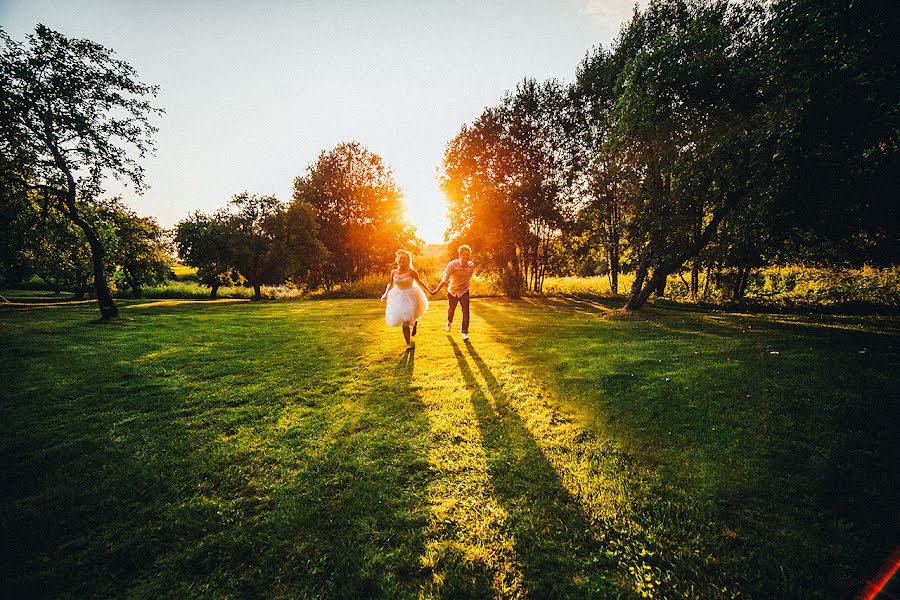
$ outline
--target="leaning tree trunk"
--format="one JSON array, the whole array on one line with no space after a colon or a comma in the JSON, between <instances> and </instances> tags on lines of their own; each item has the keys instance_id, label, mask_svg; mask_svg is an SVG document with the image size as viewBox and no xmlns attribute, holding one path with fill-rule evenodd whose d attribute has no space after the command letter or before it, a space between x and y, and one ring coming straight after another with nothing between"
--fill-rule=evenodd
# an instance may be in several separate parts
<instances>
[{"instance_id":1,"label":"leaning tree trunk","mask_svg":"<svg viewBox=\"0 0 900 600\"><path fill-rule=\"evenodd\" d=\"M638 308L644 304L649 296L655 288L643 285L648 272L649 262L649 258L643 257L639 262L631 289L629 298L624 307L625 310L632 310ZM646 290L646 296L642 295Z\"/></svg>"},{"instance_id":2,"label":"leaning tree trunk","mask_svg":"<svg viewBox=\"0 0 900 600\"><path fill-rule=\"evenodd\" d=\"M99 307L102 319L108 319L117 318L119 314L117 307L113 300L106 276L104 262L105 256L105 252L99 239L92 230L89 236L87 228L85 232L88 237L89 242L92 252L92 258L94 273L95 287Z\"/></svg>"},{"instance_id":3,"label":"leaning tree trunk","mask_svg":"<svg viewBox=\"0 0 900 600\"><path fill-rule=\"evenodd\" d=\"M649 264L644 264L643 258L638 272L641 277L636 277L630 296L624 307L625 310L636 310L643 306L652 294L663 286L667 277L678 269L688 260L698 255L701 250L707 245L721 222L732 205L728 202L712 219L700 237L689 247L670 261L654 268L652 276L643 287L639 287L646 275Z\"/></svg>"},{"instance_id":4,"label":"leaning tree trunk","mask_svg":"<svg viewBox=\"0 0 900 600\"><path fill-rule=\"evenodd\" d=\"M218 289L219 289L220 285L216 283L217 284L211 284L211 288L210 297L212 300L216 299Z\"/></svg>"},{"instance_id":5,"label":"leaning tree trunk","mask_svg":"<svg viewBox=\"0 0 900 600\"><path fill-rule=\"evenodd\" d=\"M113 300L106 275L104 263L105 259L105 250L92 225L80 215L74 200L74 190L70 195L63 200L69 217L75 225L82 229L90 247L94 278L94 285L100 312L103 319L111 319L119 316L117 307Z\"/></svg>"},{"instance_id":6,"label":"leaning tree trunk","mask_svg":"<svg viewBox=\"0 0 900 600\"><path fill-rule=\"evenodd\" d=\"M101 319L113 319L119 316L117 307L113 300L106 276L104 263L105 257L105 250L92 224L82 217L77 206L77 191L74 177L60 151L51 144L50 148L53 154L56 165L65 175L67 183L66 192L59 197L63 212L68 214L73 223L82 229L90 247L94 274L94 282Z\"/></svg>"}]
</instances>

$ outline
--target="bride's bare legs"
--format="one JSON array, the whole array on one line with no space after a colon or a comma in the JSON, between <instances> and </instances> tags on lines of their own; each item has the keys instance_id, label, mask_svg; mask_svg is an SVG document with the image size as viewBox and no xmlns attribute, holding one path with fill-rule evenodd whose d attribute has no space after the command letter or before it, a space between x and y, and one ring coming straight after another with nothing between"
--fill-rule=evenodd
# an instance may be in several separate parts
<instances>
[{"instance_id":1,"label":"bride's bare legs","mask_svg":"<svg viewBox=\"0 0 900 600\"><path fill-rule=\"evenodd\" d=\"M407 345L407 349L411 349L411 345L410 326L405 322L402 327L404 337Z\"/></svg>"}]
</instances>

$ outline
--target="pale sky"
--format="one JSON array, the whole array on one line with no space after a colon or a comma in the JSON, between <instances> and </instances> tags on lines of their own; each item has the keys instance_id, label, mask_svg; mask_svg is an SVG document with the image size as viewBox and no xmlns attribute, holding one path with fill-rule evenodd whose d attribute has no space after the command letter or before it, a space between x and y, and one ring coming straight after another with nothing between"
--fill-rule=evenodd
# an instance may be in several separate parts
<instances>
[{"instance_id":1,"label":"pale sky","mask_svg":"<svg viewBox=\"0 0 900 600\"><path fill-rule=\"evenodd\" d=\"M445 200L435 177L449 139L525 77L571 81L580 60L596 45L608 47L633 10L634 0L419 0L405 1L277 0L254 3L238 0L0 0L0 26L19 42L40 23L71 37L85 37L115 50L118 57L135 67L142 82L161 86L155 104L167 111L158 121L157 154L143 163L150 188L141 197L126 189L122 197L141 216L155 216L164 227L170 227L194 210L215 211L236 193L272 194L289 202L294 177L304 174L320 153L344 141L357 140L390 164L404 195L408 218L427 242L441 242L446 223ZM110 194L123 192L111 182Z\"/></svg>"}]
</instances>

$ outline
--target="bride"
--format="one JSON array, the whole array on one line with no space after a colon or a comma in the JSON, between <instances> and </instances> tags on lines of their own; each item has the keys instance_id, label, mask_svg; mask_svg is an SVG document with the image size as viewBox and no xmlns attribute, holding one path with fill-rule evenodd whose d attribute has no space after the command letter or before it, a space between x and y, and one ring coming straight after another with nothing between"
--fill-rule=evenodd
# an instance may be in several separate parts
<instances>
[{"instance_id":1,"label":"bride","mask_svg":"<svg viewBox=\"0 0 900 600\"><path fill-rule=\"evenodd\" d=\"M411 254L404 250L397 250L396 257L398 267L391 272L390 280L380 301L386 302L385 318L387 325L393 327L401 325L408 350L412 349L411 336L415 336L417 327L417 321L428 309L429 304L423 289L431 293L431 289L421 281L416 270L412 266Z\"/></svg>"}]
</instances>

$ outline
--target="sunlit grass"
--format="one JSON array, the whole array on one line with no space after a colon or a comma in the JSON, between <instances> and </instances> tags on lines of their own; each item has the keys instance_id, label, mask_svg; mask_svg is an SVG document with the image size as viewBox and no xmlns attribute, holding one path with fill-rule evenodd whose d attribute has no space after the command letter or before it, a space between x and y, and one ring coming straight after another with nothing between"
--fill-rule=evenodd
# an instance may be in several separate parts
<instances>
[{"instance_id":1,"label":"sunlit grass","mask_svg":"<svg viewBox=\"0 0 900 600\"><path fill-rule=\"evenodd\" d=\"M2 575L13 595L59 597L123 596L406 597L851 597L896 543L897 423L898 321L886 318L757 316L655 309L638 316L622 315L616 301L551 299L508 300L481 298L474 301L471 344L443 331L444 302L436 301L421 323L414 352L406 353L399 331L383 325L383 304L356 300L266 303L163 300L124 302L121 321L98 325L93 305L0 310L0 359L5 366L2 526L8 541Z\"/></svg>"}]
</instances>

